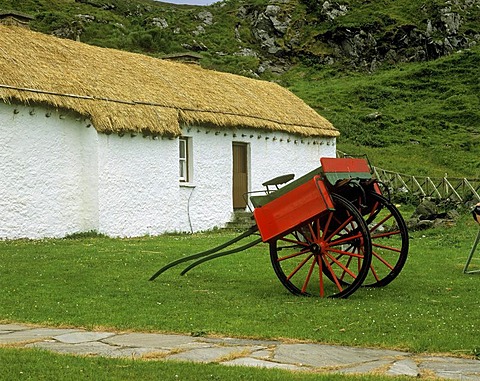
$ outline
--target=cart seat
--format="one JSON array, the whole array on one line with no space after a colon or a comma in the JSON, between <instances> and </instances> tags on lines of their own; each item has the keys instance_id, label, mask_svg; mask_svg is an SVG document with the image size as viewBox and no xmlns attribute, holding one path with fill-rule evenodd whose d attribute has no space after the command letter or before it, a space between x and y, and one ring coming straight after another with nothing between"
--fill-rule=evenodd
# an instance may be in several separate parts
<instances>
[{"instance_id":1,"label":"cart seat","mask_svg":"<svg viewBox=\"0 0 480 381\"><path fill-rule=\"evenodd\" d=\"M288 174L286 175L282 175L274 178L263 183L262 186L264 186L268 188L270 186L277 186L288 182L292 180L296 176L293 174Z\"/></svg>"}]
</instances>

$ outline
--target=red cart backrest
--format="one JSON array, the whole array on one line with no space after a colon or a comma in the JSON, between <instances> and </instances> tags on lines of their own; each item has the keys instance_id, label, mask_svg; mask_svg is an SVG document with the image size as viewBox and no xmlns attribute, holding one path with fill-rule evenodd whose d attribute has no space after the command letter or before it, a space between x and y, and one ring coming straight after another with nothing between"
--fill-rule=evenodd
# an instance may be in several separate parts
<instances>
[{"instance_id":1,"label":"red cart backrest","mask_svg":"<svg viewBox=\"0 0 480 381\"><path fill-rule=\"evenodd\" d=\"M362 179L368 179L372 178L372 174L371 169L367 160L363 158L329 158L325 157L320 159L322 171L327 179L331 184L335 184L339 180L355 178Z\"/></svg>"}]
</instances>

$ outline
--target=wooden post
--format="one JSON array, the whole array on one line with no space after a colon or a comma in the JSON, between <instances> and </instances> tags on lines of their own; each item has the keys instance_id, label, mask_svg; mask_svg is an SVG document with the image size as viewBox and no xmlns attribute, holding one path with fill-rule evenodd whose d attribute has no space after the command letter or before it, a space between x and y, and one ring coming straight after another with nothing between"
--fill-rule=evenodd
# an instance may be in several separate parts
<instances>
[{"instance_id":1,"label":"wooden post","mask_svg":"<svg viewBox=\"0 0 480 381\"><path fill-rule=\"evenodd\" d=\"M468 271L468 267L475 251L478 244L480 240L480 227L475 240L463 270L463 273L467 274L476 273L480 272L480 270L472 270ZM472 211L472 214L475 221L480 225L480 203L477 203L475 207Z\"/></svg>"}]
</instances>

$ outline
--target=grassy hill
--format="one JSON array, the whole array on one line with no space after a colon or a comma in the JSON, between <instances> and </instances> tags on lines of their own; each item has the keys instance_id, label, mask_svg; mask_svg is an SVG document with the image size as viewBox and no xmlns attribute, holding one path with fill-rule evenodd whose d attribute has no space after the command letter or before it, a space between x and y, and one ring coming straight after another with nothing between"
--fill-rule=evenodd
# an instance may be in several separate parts
<instances>
[{"instance_id":1,"label":"grassy hill","mask_svg":"<svg viewBox=\"0 0 480 381\"><path fill-rule=\"evenodd\" d=\"M387 169L415 175L444 176L445 172L451 177L480 178L480 75L478 69L480 65L480 48L475 48L429 62L402 64L370 74L354 73L329 77L324 73L306 69L297 69L284 76L284 84L333 123L342 132L337 144L340 150L350 153L367 153L375 165Z\"/></svg>"},{"instance_id":2,"label":"grassy hill","mask_svg":"<svg viewBox=\"0 0 480 381\"><path fill-rule=\"evenodd\" d=\"M309 0L292 0L288 2L261 0L226 0L207 7L176 5L146 0L0 0L0 11L14 10L32 15L31 29L100 46L139 52L155 56L192 51L201 54L201 66L276 81L290 89L333 123L341 132L337 148L351 154L367 153L374 165L408 174L457 177L480 177L480 80L478 70L480 62L480 48L475 46L438 58L422 62L383 61L374 69L357 66L353 59L338 59L328 64L326 58L333 54L336 39L355 30L377 40L376 53L395 47L401 54L409 54L410 46L400 34L415 27L423 31L432 24L434 29L429 38L441 42L443 37L452 33L438 22L446 15L458 15L460 22L454 25L461 38L478 35L480 31L480 8L470 1L423 0L381 1L344 0L330 3L338 14L334 19L320 2ZM269 5L282 7L273 19L288 24L285 34L274 30L275 46L281 49L277 54L268 53L253 29L261 30L259 14ZM289 70L275 74L270 70L260 71L259 66L269 61L284 64ZM350 10L342 15L342 9Z\"/></svg>"}]
</instances>

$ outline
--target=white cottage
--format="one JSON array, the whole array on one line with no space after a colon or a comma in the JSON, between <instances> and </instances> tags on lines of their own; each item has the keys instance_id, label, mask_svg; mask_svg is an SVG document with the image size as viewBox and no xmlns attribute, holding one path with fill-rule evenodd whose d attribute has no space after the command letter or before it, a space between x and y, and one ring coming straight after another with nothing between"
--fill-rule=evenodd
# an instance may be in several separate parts
<instances>
[{"instance_id":1,"label":"white cottage","mask_svg":"<svg viewBox=\"0 0 480 381\"><path fill-rule=\"evenodd\" d=\"M203 69L197 66L161 60L137 54L95 47L34 32L23 28L0 26L0 239L58 237L78 232L93 231L117 237L155 235L167 232L195 232L223 226L231 220L234 209L245 209L244 193L262 188L263 181L285 173L304 174L318 166L320 156L335 156L335 142L338 132L331 124L290 92L276 84Z\"/></svg>"}]
</instances>

